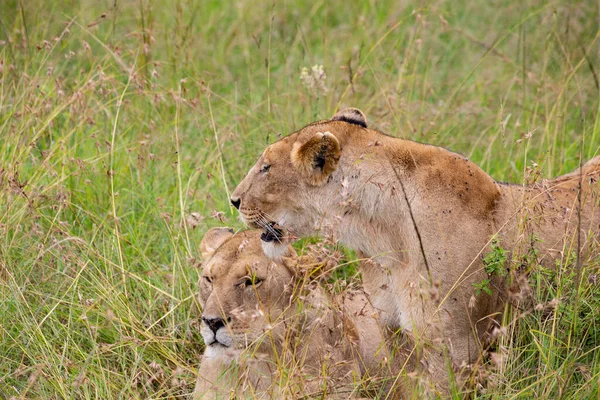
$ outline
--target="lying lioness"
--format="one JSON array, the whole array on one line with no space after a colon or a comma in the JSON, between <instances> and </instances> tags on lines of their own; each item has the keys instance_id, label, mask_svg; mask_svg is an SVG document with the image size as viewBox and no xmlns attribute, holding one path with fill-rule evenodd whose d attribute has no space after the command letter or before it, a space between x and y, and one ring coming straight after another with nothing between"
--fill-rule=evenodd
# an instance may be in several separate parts
<instances>
[{"instance_id":1,"label":"lying lioness","mask_svg":"<svg viewBox=\"0 0 600 400\"><path fill-rule=\"evenodd\" d=\"M309 285L305 280L305 269L291 246L274 241L261 243L261 232L256 230L236 233L227 228L213 228L206 233L201 243L202 255L204 259L199 300L202 307L201 331L206 347L200 366L194 399L205 398L275 397L292 398L304 396L308 398L353 397L362 378L365 386L377 387L375 378L364 379L369 374L379 374L393 372L386 369L391 360L373 310L367 298L362 292L352 291L333 297L324 295L317 285ZM384 384L386 392L395 385L397 368L389 381ZM397 387L390 398L401 390ZM270 255L265 255L263 245Z\"/></svg>"},{"instance_id":2,"label":"lying lioness","mask_svg":"<svg viewBox=\"0 0 600 400\"><path fill-rule=\"evenodd\" d=\"M561 177L531 186L500 184L467 158L443 148L395 138L368 128L364 114L356 109L344 109L330 119L315 122L267 147L256 163L232 194L231 201L249 226L265 229L276 235L284 231L300 237L318 234L332 235L363 257L377 261L362 267L363 281L375 307L382 312L382 322L389 327L410 331L424 343L423 360L440 388L448 388L449 366L459 367L476 361L481 355L481 343L494 319L500 316L507 295L506 272L531 261L519 261L523 257L537 256L539 264L552 267L560 257L567 259L577 252L579 242L583 261L598 245L600 212L599 201L600 155L588 162L582 169ZM501 265L484 264L484 258L494 247L510 250L513 263Z\"/></svg>"}]
</instances>

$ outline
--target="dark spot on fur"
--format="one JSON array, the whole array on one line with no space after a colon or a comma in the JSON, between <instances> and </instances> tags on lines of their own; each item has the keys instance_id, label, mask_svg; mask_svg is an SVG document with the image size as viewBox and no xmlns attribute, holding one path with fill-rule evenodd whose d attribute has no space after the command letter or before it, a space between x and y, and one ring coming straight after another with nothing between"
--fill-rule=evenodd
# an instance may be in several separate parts
<instances>
[{"instance_id":1,"label":"dark spot on fur","mask_svg":"<svg viewBox=\"0 0 600 400\"><path fill-rule=\"evenodd\" d=\"M350 114L348 114L350 113L338 116L333 120L343 121L352 124L360 126L367 129L367 125L360 114L356 113L356 116L354 113Z\"/></svg>"}]
</instances>

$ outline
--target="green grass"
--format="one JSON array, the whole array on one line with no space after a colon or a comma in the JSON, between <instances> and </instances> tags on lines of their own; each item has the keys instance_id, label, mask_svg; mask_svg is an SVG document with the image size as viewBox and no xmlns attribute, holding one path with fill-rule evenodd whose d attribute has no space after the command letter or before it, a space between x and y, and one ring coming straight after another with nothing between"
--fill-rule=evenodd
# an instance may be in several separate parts
<instances>
[{"instance_id":1,"label":"green grass","mask_svg":"<svg viewBox=\"0 0 600 400\"><path fill-rule=\"evenodd\" d=\"M184 396L192 390L203 345L197 329L196 281L199 273L199 241L208 227L224 224L242 227L228 203L229 195L266 145L318 118L327 118L341 105L362 108L373 127L393 135L451 148L471 158L497 179L522 183L537 166L545 177L567 172L600 152L598 8L597 2L473 1L323 1L237 2L174 0L140 1L6 0L0 6L0 398L162 398ZM598 398L600 327L599 302L595 280L600 260L585 263L580 286L571 272L573 260L565 260L553 274L535 269L529 282L539 309L510 308L505 318L508 334L501 339L502 364L488 371L490 385L474 394L475 398ZM316 94L302 85L301 69L323 64L328 92Z\"/></svg>"}]
</instances>

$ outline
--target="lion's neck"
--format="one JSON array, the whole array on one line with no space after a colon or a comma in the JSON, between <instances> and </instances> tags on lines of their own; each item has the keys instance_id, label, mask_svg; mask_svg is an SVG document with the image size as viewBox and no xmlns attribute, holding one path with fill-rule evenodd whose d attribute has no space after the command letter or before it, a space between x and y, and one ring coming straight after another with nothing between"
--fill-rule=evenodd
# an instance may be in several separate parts
<instances>
[{"instance_id":1,"label":"lion's neck","mask_svg":"<svg viewBox=\"0 0 600 400\"><path fill-rule=\"evenodd\" d=\"M439 237L440 225L434 227L430 221L442 221L449 226L465 226L465 221L470 221L470 227L487 231L489 227L477 222L489 219L500 193L495 181L476 165L460 155L438 147L377 135L370 139L363 143L356 143L348 147L359 150L349 151L340 161L340 166L316 199L311 202L321 216L324 228L348 246L363 253L369 257L376 257L377 262L388 265L395 263L418 265L422 260L416 226L426 241ZM368 145L373 142L380 145Z\"/></svg>"},{"instance_id":2,"label":"lion's neck","mask_svg":"<svg viewBox=\"0 0 600 400\"><path fill-rule=\"evenodd\" d=\"M392 171L389 166L381 165L374 171L368 171L363 167L353 167L339 168L333 177L331 182L319 195L319 200L311 200L311 206L316 208L315 214L321 216L314 222L323 236L331 236L345 245L358 251L370 257L376 257L380 263L393 252L405 249L407 244L405 234L410 231L406 225L407 217L404 197L399 197L402 190L399 184L390 183L389 175ZM395 254L393 258L396 262L399 256Z\"/></svg>"}]
</instances>

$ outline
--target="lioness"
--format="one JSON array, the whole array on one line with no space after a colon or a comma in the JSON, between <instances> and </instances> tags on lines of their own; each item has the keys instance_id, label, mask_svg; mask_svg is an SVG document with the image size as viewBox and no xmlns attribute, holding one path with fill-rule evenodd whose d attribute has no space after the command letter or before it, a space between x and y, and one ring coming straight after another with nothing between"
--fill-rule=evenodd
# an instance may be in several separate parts
<instances>
[{"instance_id":1,"label":"lioness","mask_svg":"<svg viewBox=\"0 0 600 400\"><path fill-rule=\"evenodd\" d=\"M388 352L373 309L363 292L354 291L333 297L323 295L318 286L305 284L304 275L305 269L291 246L274 241L261 243L261 230L247 231L235 234L229 228L213 228L207 232L200 245L204 261L200 287L199 301L202 307L201 331L206 347L200 366L194 398L297 398L300 394L309 398L332 397L348 398L356 394L357 383L368 374L384 374L391 356ZM386 391L393 386L393 379L384 385ZM265 255L263 247L268 251L269 256Z\"/></svg>"},{"instance_id":2,"label":"lioness","mask_svg":"<svg viewBox=\"0 0 600 400\"><path fill-rule=\"evenodd\" d=\"M447 360L453 361L455 367L474 362L480 355L484 336L494 318L498 317L506 300L507 284L501 273L487 274L482 258L490 251L493 237L499 247L511 250L513 259L533 249L542 264L553 265L557 256L567 257L575 248L577 227L579 222L583 258L598 244L600 210L598 206L599 199L600 155L573 173L530 186L512 185L497 182L467 158L443 148L392 137L368 128L366 118L360 110L350 108L338 112L332 119L315 122L267 147L256 163L232 194L231 202L240 212L247 226L266 229L276 236L284 231L302 237L315 234L331 234L360 255L377 262L362 264L363 280L374 306L382 312L382 320L386 325L410 332L424 343L423 362L442 391L449 386ZM578 222L578 185L581 176L581 218ZM487 284L486 290L478 294L474 284Z\"/></svg>"}]
</instances>

